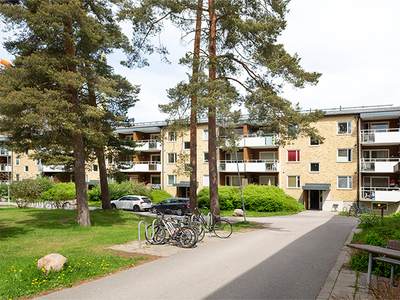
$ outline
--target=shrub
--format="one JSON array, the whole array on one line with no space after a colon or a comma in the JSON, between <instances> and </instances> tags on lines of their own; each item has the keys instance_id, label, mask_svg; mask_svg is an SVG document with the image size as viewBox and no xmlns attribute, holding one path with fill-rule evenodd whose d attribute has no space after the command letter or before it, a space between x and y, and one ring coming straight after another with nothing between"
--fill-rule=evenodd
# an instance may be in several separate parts
<instances>
[{"instance_id":1,"label":"shrub","mask_svg":"<svg viewBox=\"0 0 400 300\"><path fill-rule=\"evenodd\" d=\"M26 180L15 182L10 184L10 197L15 200L19 199L23 199L23 202L17 202L19 207L25 207L29 203L41 200L42 196L42 193L48 190L52 187L53 183L49 179L45 178L39 178L37 179Z\"/></svg>"},{"instance_id":2,"label":"shrub","mask_svg":"<svg viewBox=\"0 0 400 300\"><path fill-rule=\"evenodd\" d=\"M8 184L6 183L1 183L0 186L0 195L3 197L8 197Z\"/></svg>"},{"instance_id":3,"label":"shrub","mask_svg":"<svg viewBox=\"0 0 400 300\"><path fill-rule=\"evenodd\" d=\"M304 210L304 205L300 202L298 201L294 198L290 196L286 195L286 196L283 203L283 209L284 211L293 212L300 212Z\"/></svg>"},{"instance_id":4,"label":"shrub","mask_svg":"<svg viewBox=\"0 0 400 300\"><path fill-rule=\"evenodd\" d=\"M168 198L172 198L173 196L165 191L163 190L153 190L152 195L152 199L153 203L157 203Z\"/></svg>"},{"instance_id":5,"label":"shrub","mask_svg":"<svg viewBox=\"0 0 400 300\"><path fill-rule=\"evenodd\" d=\"M151 185L146 185L145 183L141 183L126 181L120 183L108 183L109 189L110 199L113 200L118 199L123 196L128 195L139 195L146 196L152 199L152 190L153 190ZM101 187L99 184L94 186L92 190L88 191L88 201L101 201Z\"/></svg>"},{"instance_id":6,"label":"shrub","mask_svg":"<svg viewBox=\"0 0 400 300\"><path fill-rule=\"evenodd\" d=\"M225 186L219 186L218 189L218 196L220 208L222 210L230 210L234 209L233 200L233 198L238 191L238 188ZM205 206L208 207L210 206L209 189L210 188L204 188L198 193L197 198L198 206L201 207Z\"/></svg>"},{"instance_id":7,"label":"shrub","mask_svg":"<svg viewBox=\"0 0 400 300\"><path fill-rule=\"evenodd\" d=\"M59 183L55 184L48 190L43 193L42 194L42 199L45 200L51 198L56 201L64 201L76 199L76 194L75 183L71 182L67 183Z\"/></svg>"},{"instance_id":8,"label":"shrub","mask_svg":"<svg viewBox=\"0 0 400 300\"><path fill-rule=\"evenodd\" d=\"M286 195L283 190L275 186L271 186L253 185L251 184L243 188L243 196L246 208L251 211L264 212L270 212L283 211L284 207L284 202L286 198ZM234 198L234 203L235 208L241 208L241 197L240 193L237 193Z\"/></svg>"}]
</instances>

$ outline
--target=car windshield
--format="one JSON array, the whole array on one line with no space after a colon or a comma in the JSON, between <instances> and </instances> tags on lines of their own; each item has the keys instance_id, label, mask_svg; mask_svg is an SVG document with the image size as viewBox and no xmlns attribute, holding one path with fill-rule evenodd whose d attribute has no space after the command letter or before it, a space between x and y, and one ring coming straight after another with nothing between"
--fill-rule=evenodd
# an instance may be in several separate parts
<instances>
[{"instance_id":1,"label":"car windshield","mask_svg":"<svg viewBox=\"0 0 400 300\"><path fill-rule=\"evenodd\" d=\"M141 199L148 203L151 202L151 199L147 198L148 197L144 197Z\"/></svg>"}]
</instances>

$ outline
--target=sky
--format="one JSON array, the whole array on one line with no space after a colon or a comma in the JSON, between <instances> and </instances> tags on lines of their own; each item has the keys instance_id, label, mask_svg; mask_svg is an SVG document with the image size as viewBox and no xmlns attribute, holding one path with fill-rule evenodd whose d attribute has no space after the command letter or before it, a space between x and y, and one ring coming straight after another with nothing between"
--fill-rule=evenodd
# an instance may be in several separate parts
<instances>
[{"instance_id":1,"label":"sky","mask_svg":"<svg viewBox=\"0 0 400 300\"><path fill-rule=\"evenodd\" d=\"M290 10L286 17L287 27L279 40L290 54L297 53L301 59L300 65L307 71L323 73L317 86L307 86L303 89L294 89L290 86L285 87L282 96L294 103L298 103L304 109L319 109L379 105L400 105L400 84L399 80L400 62L400 19L398 15L400 8L400 0L291 0L288 7ZM124 59L123 54L116 53L107 57L108 63L114 67L116 73L125 77L133 84L141 85L140 101L129 112L128 116L138 122L163 121L167 116L159 112L158 103L168 103L166 90L173 87L180 81L186 80L188 69L177 64L186 51L191 51L194 47L187 41L180 41L181 33L173 27L168 27L159 38L168 46L170 64L164 64L156 54L149 58L150 66L139 69L128 69L119 65L119 61ZM12 61L13 57L0 46L0 58Z\"/></svg>"}]
</instances>

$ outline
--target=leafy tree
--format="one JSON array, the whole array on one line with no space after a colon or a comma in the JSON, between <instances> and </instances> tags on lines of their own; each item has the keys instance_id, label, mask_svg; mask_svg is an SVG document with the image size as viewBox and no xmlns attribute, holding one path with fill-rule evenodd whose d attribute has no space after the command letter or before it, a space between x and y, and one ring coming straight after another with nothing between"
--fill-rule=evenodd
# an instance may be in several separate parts
<instances>
[{"instance_id":1,"label":"leafy tree","mask_svg":"<svg viewBox=\"0 0 400 300\"><path fill-rule=\"evenodd\" d=\"M123 114L134 104L139 88L131 86L124 78L113 74L111 69L104 63L99 62L102 52L108 53L115 48L131 51L126 38L114 18L113 6L121 3L104 0L100 1L13 1L3 0L0 6L0 14L4 23L11 29L17 29L15 39L8 41L4 44L7 50L16 56L13 66L0 71L0 112L3 117L0 122L0 129L10 137L10 149L20 152L30 149L35 150L33 157L41 159L44 164L73 166L75 177L77 199L78 225L90 227L90 219L87 201L85 175L85 161L94 150L99 158L103 158L102 149L112 138L112 131L115 126L130 123ZM106 96L100 97L101 92Z\"/></svg>"}]
</instances>

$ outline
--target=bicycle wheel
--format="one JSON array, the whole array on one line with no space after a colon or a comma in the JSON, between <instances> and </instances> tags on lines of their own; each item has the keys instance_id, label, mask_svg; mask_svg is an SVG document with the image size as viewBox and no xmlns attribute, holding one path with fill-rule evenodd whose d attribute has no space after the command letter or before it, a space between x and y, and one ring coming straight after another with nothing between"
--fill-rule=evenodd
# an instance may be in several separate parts
<instances>
[{"instance_id":1,"label":"bicycle wheel","mask_svg":"<svg viewBox=\"0 0 400 300\"><path fill-rule=\"evenodd\" d=\"M197 242L199 242L204 239L205 233L205 229L202 223L198 221L194 221L191 225L192 228L196 230L197 234Z\"/></svg>"},{"instance_id":2,"label":"bicycle wheel","mask_svg":"<svg viewBox=\"0 0 400 300\"><path fill-rule=\"evenodd\" d=\"M354 215L357 219L362 213L360 209L356 209L358 210L355 210Z\"/></svg>"},{"instance_id":3,"label":"bicycle wheel","mask_svg":"<svg viewBox=\"0 0 400 300\"><path fill-rule=\"evenodd\" d=\"M367 214L369 214L370 216L371 212L371 209L367 207L364 208L364 213Z\"/></svg>"},{"instance_id":4,"label":"bicycle wheel","mask_svg":"<svg viewBox=\"0 0 400 300\"><path fill-rule=\"evenodd\" d=\"M44 202L43 207L46 209L51 209L52 208L52 204L49 202Z\"/></svg>"},{"instance_id":5,"label":"bicycle wheel","mask_svg":"<svg viewBox=\"0 0 400 300\"><path fill-rule=\"evenodd\" d=\"M176 239L179 246L183 248L190 248L194 246L196 244L197 240L197 235L196 230L190 227L186 227L186 226L180 228L178 235Z\"/></svg>"},{"instance_id":6,"label":"bicycle wheel","mask_svg":"<svg viewBox=\"0 0 400 300\"><path fill-rule=\"evenodd\" d=\"M160 244L164 243L166 235L165 229L162 227L158 225L155 225L154 228L154 232L153 234L152 229L153 231L152 224L148 226L145 232L145 236L147 241L151 244Z\"/></svg>"},{"instance_id":7,"label":"bicycle wheel","mask_svg":"<svg viewBox=\"0 0 400 300\"><path fill-rule=\"evenodd\" d=\"M218 220L213 226L213 232L220 238L228 238L232 233L232 224L225 220Z\"/></svg>"}]
</instances>

